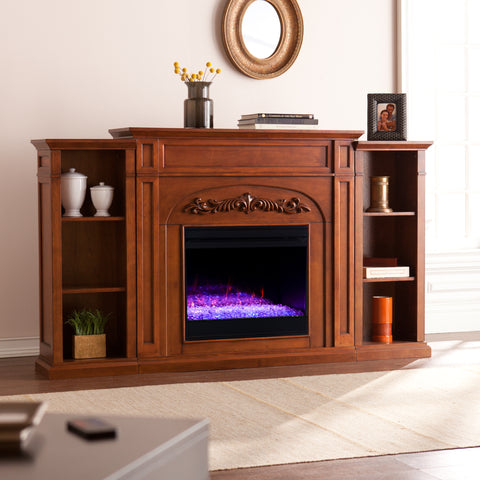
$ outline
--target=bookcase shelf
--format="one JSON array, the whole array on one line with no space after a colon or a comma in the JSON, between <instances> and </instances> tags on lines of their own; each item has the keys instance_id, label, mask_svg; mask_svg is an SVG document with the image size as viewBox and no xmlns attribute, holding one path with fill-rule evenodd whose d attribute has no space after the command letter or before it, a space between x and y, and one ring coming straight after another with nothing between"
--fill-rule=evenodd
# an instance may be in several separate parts
<instances>
[{"instance_id":1,"label":"bookcase shelf","mask_svg":"<svg viewBox=\"0 0 480 480\"><path fill-rule=\"evenodd\" d=\"M74 222L72 223L93 222L124 222L126 217L122 216L99 217L92 216L94 217L62 217L62 222L67 223Z\"/></svg>"},{"instance_id":2,"label":"bookcase shelf","mask_svg":"<svg viewBox=\"0 0 480 480\"><path fill-rule=\"evenodd\" d=\"M417 214L414 212L390 212L386 213L380 212L364 212L364 216L367 217L387 217L414 216Z\"/></svg>"},{"instance_id":3,"label":"bookcase shelf","mask_svg":"<svg viewBox=\"0 0 480 480\"><path fill-rule=\"evenodd\" d=\"M393 352L398 344L424 343L424 241L425 150L430 146L431 142L358 142L356 146L356 201L357 209L356 237L357 241L356 280L356 343L360 346L374 346L379 344L372 341L372 296L391 296L393 305L393 344L385 346L385 352L391 346ZM409 266L413 275L399 278L363 278L363 257L398 259L398 265ZM368 212L370 199L370 179L374 176L389 176L389 206L394 211L386 213Z\"/></svg>"},{"instance_id":4,"label":"bookcase shelf","mask_svg":"<svg viewBox=\"0 0 480 480\"><path fill-rule=\"evenodd\" d=\"M109 140L42 140L33 142L38 152L39 209L41 262L41 318L40 371L46 365L59 367L60 372L67 365L81 365L86 363L72 358L72 343L73 329L63 323L73 310L96 309L112 314L106 327L107 339L107 358L93 360L89 363L101 369L104 363L113 366L135 356L134 345L128 339L135 330L135 313L134 267L135 247L134 206L126 200L130 196L134 196L134 168L135 150L133 142ZM87 176L87 191L80 217L64 217L61 202L61 175L71 168ZM101 182L114 186L114 196L108 217L96 217L89 189Z\"/></svg>"},{"instance_id":5,"label":"bookcase shelf","mask_svg":"<svg viewBox=\"0 0 480 480\"><path fill-rule=\"evenodd\" d=\"M123 292L127 291L125 287L68 287L63 287L63 294L72 294L95 293L106 293Z\"/></svg>"},{"instance_id":6,"label":"bookcase shelf","mask_svg":"<svg viewBox=\"0 0 480 480\"><path fill-rule=\"evenodd\" d=\"M393 277L389 278L383 277L385 278L375 278L365 279L364 277L363 282L366 283L370 283L389 282L400 282L404 281L406 282L415 280L415 277Z\"/></svg>"}]
</instances>

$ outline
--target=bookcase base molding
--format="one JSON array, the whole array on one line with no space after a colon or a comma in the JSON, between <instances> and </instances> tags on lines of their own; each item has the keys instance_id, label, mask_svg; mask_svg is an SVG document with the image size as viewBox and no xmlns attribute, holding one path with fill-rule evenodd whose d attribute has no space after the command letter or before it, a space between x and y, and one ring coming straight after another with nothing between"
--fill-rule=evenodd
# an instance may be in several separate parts
<instances>
[{"instance_id":1,"label":"bookcase base molding","mask_svg":"<svg viewBox=\"0 0 480 480\"><path fill-rule=\"evenodd\" d=\"M358 142L361 131L176 129L128 128L111 130L112 140L33 140L37 150L40 238L40 354L35 367L48 378L65 378L345 362L429 357L431 348L424 341L424 236L425 152L431 142ZM111 314L106 329L107 357L94 359L73 359L71 327L64 323L70 312L86 308ZM73 168L87 177L88 188L103 182L113 187L114 195L109 216L97 216L88 192L79 217L64 217L61 199L61 175ZM372 342L372 300L375 295L392 297L392 343ZM372 176L389 176L389 212L368 212ZM408 276L364 278L364 259L383 259L389 264L408 266Z\"/></svg>"},{"instance_id":2,"label":"bookcase base molding","mask_svg":"<svg viewBox=\"0 0 480 480\"><path fill-rule=\"evenodd\" d=\"M363 362L375 360L412 359L426 358L431 356L431 349L425 342L406 342L405 344L377 345L370 345L352 348L348 347L336 348L334 352L324 348L315 351L311 350L277 354L235 354L211 355L170 357L162 360L157 359L128 361L111 359L111 362L100 362L92 360L75 363L65 362L59 365L52 365L40 358L36 362L36 371L50 379L111 376L118 375L149 374L167 372L178 372L218 370L296 365L323 364L354 362Z\"/></svg>"}]
</instances>

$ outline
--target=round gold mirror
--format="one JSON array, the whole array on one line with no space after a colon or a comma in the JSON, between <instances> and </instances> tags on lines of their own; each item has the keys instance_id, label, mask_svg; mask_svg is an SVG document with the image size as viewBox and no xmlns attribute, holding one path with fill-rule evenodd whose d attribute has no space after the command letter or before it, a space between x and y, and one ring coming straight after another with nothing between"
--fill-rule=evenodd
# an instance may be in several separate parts
<instances>
[{"instance_id":1,"label":"round gold mirror","mask_svg":"<svg viewBox=\"0 0 480 480\"><path fill-rule=\"evenodd\" d=\"M222 27L222 38L227 55L233 64L243 73L253 78L262 79L275 77L284 73L294 62L299 52L303 38L303 20L299 6L295 0L229 0L226 5L223 16Z\"/></svg>"}]
</instances>

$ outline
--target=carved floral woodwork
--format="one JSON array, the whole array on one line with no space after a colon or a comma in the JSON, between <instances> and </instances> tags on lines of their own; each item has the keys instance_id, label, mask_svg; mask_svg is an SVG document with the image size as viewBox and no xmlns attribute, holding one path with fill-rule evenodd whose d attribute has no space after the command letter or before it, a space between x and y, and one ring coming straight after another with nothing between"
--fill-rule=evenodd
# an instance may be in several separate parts
<instances>
[{"instance_id":1,"label":"carved floral woodwork","mask_svg":"<svg viewBox=\"0 0 480 480\"><path fill-rule=\"evenodd\" d=\"M235 198L231 198L222 200L209 199L204 201L199 196L190 203L185 206L184 211L193 214L215 214L220 212L225 213L236 211L248 214L259 210L265 212L273 212L287 214L298 214L312 211L309 206L301 202L299 198L295 197L288 199L272 200L270 199L257 197L247 192Z\"/></svg>"}]
</instances>

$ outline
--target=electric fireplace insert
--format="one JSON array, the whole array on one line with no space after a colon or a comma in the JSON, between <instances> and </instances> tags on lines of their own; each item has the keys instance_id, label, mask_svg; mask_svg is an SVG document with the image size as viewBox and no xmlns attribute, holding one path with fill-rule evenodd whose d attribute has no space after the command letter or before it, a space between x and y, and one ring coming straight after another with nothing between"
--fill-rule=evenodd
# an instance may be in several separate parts
<instances>
[{"instance_id":1,"label":"electric fireplace insert","mask_svg":"<svg viewBox=\"0 0 480 480\"><path fill-rule=\"evenodd\" d=\"M185 227L184 233L185 257L185 341L220 339L308 335L308 225L279 226L217 226Z\"/></svg>"}]
</instances>

